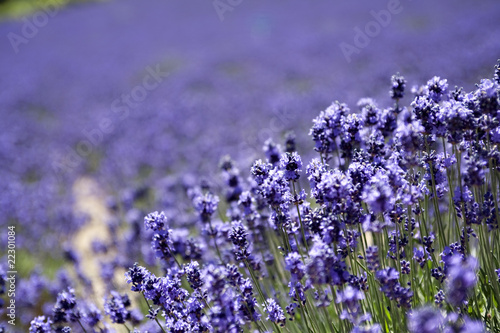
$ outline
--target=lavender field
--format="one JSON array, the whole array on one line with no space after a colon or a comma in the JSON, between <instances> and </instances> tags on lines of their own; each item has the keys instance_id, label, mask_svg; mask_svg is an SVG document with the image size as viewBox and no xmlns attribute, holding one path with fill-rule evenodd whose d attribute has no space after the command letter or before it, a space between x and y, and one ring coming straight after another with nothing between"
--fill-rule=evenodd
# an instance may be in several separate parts
<instances>
[{"instance_id":1,"label":"lavender field","mask_svg":"<svg viewBox=\"0 0 500 333\"><path fill-rule=\"evenodd\" d=\"M30 5L0 4L0 332L419 332L500 332L500 248L499 239L500 153L500 3L494 0L421 2L406 0L333 2L220 0L188 2L161 0L57 1L38 1Z\"/></svg>"}]
</instances>

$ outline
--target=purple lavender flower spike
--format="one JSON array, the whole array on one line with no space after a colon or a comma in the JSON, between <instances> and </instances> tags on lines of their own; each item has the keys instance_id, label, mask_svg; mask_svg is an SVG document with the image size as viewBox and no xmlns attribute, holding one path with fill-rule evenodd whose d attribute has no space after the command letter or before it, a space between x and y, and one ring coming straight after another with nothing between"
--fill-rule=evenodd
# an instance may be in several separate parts
<instances>
[{"instance_id":1,"label":"purple lavender flower spike","mask_svg":"<svg viewBox=\"0 0 500 333\"><path fill-rule=\"evenodd\" d=\"M463 260L461 255L453 255L448 261L448 269L446 289L446 294L448 302L455 306L460 307L467 299L471 290L476 285L477 279L476 272L478 268L478 261L473 257L469 257Z\"/></svg>"},{"instance_id":2,"label":"purple lavender flower spike","mask_svg":"<svg viewBox=\"0 0 500 333\"><path fill-rule=\"evenodd\" d=\"M267 305L263 305L268 316L267 319L274 323L279 325L284 328L286 322L286 318L284 314L283 310L279 304L274 300L274 299L271 298L267 299Z\"/></svg>"},{"instance_id":3,"label":"purple lavender flower spike","mask_svg":"<svg viewBox=\"0 0 500 333\"><path fill-rule=\"evenodd\" d=\"M48 317L46 320L45 316L38 316L32 320L30 324L29 333L52 333L53 331L51 326L52 322Z\"/></svg>"},{"instance_id":4,"label":"purple lavender flower spike","mask_svg":"<svg viewBox=\"0 0 500 333\"><path fill-rule=\"evenodd\" d=\"M427 306L415 310L410 313L409 318L408 324L408 328L411 333L439 333L443 330L440 329L444 322L444 318L438 309Z\"/></svg>"},{"instance_id":5,"label":"purple lavender flower spike","mask_svg":"<svg viewBox=\"0 0 500 333\"><path fill-rule=\"evenodd\" d=\"M291 275L291 282L295 284L295 283L300 281L305 275L305 266L299 254L295 252L290 252L285 258L285 266L288 271L290 271Z\"/></svg>"},{"instance_id":6,"label":"purple lavender flower spike","mask_svg":"<svg viewBox=\"0 0 500 333\"><path fill-rule=\"evenodd\" d=\"M302 170L302 162L300 156L295 152L290 153L286 153L282 155L280 161L279 165L280 169L284 170L284 176L287 181L295 181L300 178L300 173Z\"/></svg>"}]
</instances>

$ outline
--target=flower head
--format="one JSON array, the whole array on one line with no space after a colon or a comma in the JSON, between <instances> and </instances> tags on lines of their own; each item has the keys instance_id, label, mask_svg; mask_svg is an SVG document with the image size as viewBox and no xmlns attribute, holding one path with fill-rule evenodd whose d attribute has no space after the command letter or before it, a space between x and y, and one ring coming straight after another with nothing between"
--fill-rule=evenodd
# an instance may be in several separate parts
<instances>
[{"instance_id":1,"label":"flower head","mask_svg":"<svg viewBox=\"0 0 500 333\"><path fill-rule=\"evenodd\" d=\"M391 77L391 82L392 86L391 87L390 94L391 98L397 100L403 98L406 85L406 79L398 73Z\"/></svg>"},{"instance_id":2,"label":"flower head","mask_svg":"<svg viewBox=\"0 0 500 333\"><path fill-rule=\"evenodd\" d=\"M271 298L267 299L267 304L268 305L264 304L265 310L268 315L267 319L274 323L278 324L283 327L284 325L285 327L286 319L283 309L281 307L274 299Z\"/></svg>"},{"instance_id":3,"label":"flower head","mask_svg":"<svg viewBox=\"0 0 500 333\"><path fill-rule=\"evenodd\" d=\"M444 322L444 318L438 309L427 306L428 307L423 307L413 311L409 314L408 328L411 333L437 333L441 332L441 326Z\"/></svg>"},{"instance_id":4,"label":"flower head","mask_svg":"<svg viewBox=\"0 0 500 333\"><path fill-rule=\"evenodd\" d=\"M29 331L31 333L52 333L53 331L51 327L52 322L48 317L46 320L45 316L38 316L31 321Z\"/></svg>"},{"instance_id":5,"label":"flower head","mask_svg":"<svg viewBox=\"0 0 500 333\"><path fill-rule=\"evenodd\" d=\"M300 172L302 171L302 162L300 156L295 152L290 153L286 153L281 156L280 163L279 165L280 169L284 170L284 176L287 181L293 181L297 180L300 176Z\"/></svg>"}]
</instances>

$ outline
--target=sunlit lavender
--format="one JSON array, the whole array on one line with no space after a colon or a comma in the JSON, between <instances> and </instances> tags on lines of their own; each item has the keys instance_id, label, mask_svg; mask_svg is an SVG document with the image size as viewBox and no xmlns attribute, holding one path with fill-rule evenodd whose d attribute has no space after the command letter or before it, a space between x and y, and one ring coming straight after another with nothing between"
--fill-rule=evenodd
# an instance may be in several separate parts
<instances>
[{"instance_id":1,"label":"sunlit lavender","mask_svg":"<svg viewBox=\"0 0 500 333\"><path fill-rule=\"evenodd\" d=\"M0 5L0 93L0 187L2 191L0 202L0 332L54 333L59 332L260 332L370 332L451 333L500 332L500 249L499 238L500 154L500 36L499 6L494 0L475 3L444 1L432 5L402 0L334 4L328 1L277 3L219 0L202 4L149 0L114 0L102 2L56 2L23 7L11 0Z\"/></svg>"}]
</instances>

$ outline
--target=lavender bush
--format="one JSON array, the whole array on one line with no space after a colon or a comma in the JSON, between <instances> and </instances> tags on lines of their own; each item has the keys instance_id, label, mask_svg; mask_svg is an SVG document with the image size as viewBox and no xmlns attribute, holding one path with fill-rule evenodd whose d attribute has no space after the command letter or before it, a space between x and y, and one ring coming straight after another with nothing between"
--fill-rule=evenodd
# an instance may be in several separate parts
<instances>
[{"instance_id":1,"label":"lavender bush","mask_svg":"<svg viewBox=\"0 0 500 333\"><path fill-rule=\"evenodd\" d=\"M431 11L417 3L401 1L402 10L347 63L337 45L343 41L351 42L355 25L364 27L370 11L357 3L342 3L334 14L330 3L311 4L292 0L301 17L293 17L278 3L241 2L220 21L210 1L198 8L175 2L121 0L63 8L14 52L7 38L0 41L0 76L0 190L0 228L16 227L16 326L7 321L11 282L6 253L0 250L0 332L499 332L500 270L498 236L498 170L500 62L491 74L491 65L498 57L498 3L489 0L478 4L437 2ZM26 20L0 22L0 34L21 33ZM7 249L7 232L0 233L0 248Z\"/></svg>"},{"instance_id":2,"label":"lavender bush","mask_svg":"<svg viewBox=\"0 0 500 333\"><path fill-rule=\"evenodd\" d=\"M76 295L71 279L60 276L53 291L56 303L31 321L29 332L108 332L112 329L139 332L497 332L500 328L500 272L498 236L499 153L500 61L492 78L482 80L472 92L450 87L446 79L435 77L409 93L404 76L394 74L389 94L394 106L382 109L374 99L362 99L353 112L345 103L335 102L314 119L309 133L317 156L306 162L298 154L294 135L287 134L283 145L265 142L262 158L255 161L249 170L241 172L233 160L226 156L220 162L220 182L162 183L154 190L165 210L142 214L140 194L130 201L109 202L109 207L115 214L109 226L113 238L94 246L95 254L107 253L108 261L101 272L108 293L103 302ZM45 279L32 277L29 282L34 293L44 289ZM413 94L411 105L403 106L400 101L407 94ZM67 257L78 267L78 258L68 249ZM128 288L123 290L123 273Z\"/></svg>"}]
</instances>

